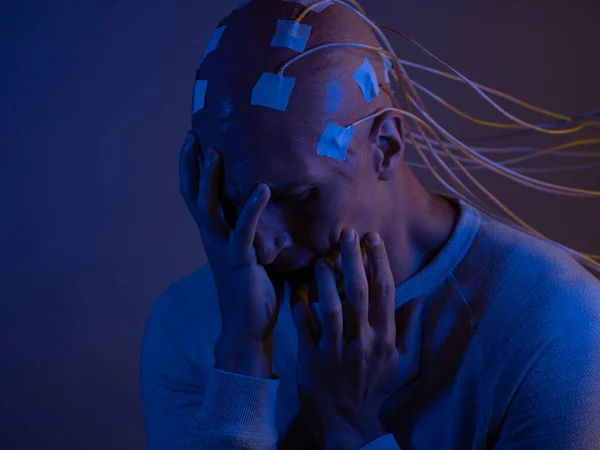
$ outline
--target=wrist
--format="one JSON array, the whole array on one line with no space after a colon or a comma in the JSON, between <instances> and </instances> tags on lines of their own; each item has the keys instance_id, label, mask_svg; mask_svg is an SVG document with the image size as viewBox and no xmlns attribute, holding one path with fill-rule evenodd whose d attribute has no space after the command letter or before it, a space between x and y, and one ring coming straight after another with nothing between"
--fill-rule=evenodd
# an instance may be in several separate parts
<instances>
[{"instance_id":1,"label":"wrist","mask_svg":"<svg viewBox=\"0 0 600 450\"><path fill-rule=\"evenodd\" d=\"M361 422L358 424L353 424L341 421L332 421L324 427L325 434L326 448L334 450L358 450L374 440L382 436L387 433L381 422L378 419L377 421Z\"/></svg>"},{"instance_id":2,"label":"wrist","mask_svg":"<svg viewBox=\"0 0 600 450\"><path fill-rule=\"evenodd\" d=\"M237 338L221 336L218 340L215 346L215 368L225 371L261 378L272 378L272 360L267 343L241 338Z\"/></svg>"}]
</instances>

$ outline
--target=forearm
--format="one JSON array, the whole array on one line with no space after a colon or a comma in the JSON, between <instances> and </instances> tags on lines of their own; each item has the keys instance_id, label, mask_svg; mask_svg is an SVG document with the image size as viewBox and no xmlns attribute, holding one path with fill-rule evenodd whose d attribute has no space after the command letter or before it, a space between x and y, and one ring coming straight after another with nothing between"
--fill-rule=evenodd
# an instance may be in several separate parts
<instances>
[{"instance_id":1,"label":"forearm","mask_svg":"<svg viewBox=\"0 0 600 450\"><path fill-rule=\"evenodd\" d=\"M192 422L186 448L197 449L271 450L275 448L278 438L275 423L275 408L279 379L271 370L272 365L268 344L253 344L251 340L232 336L221 336L215 346L215 365L210 374L202 407Z\"/></svg>"},{"instance_id":2,"label":"forearm","mask_svg":"<svg viewBox=\"0 0 600 450\"><path fill-rule=\"evenodd\" d=\"M272 368L272 338L262 342L256 342L248 339L231 336L221 336L218 340L215 346L215 368L220 370L258 378L273 379Z\"/></svg>"}]
</instances>

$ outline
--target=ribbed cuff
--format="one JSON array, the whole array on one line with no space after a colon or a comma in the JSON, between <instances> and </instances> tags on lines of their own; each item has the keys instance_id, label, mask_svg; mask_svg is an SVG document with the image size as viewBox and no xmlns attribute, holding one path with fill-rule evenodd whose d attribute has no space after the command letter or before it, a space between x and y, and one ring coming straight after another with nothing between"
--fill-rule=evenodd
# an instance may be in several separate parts
<instances>
[{"instance_id":1,"label":"ribbed cuff","mask_svg":"<svg viewBox=\"0 0 600 450\"><path fill-rule=\"evenodd\" d=\"M204 429L220 431L227 433L259 434L268 433L276 434L275 417L275 408L280 379L263 379L212 368L206 387L205 397L201 410L195 419L196 425Z\"/></svg>"},{"instance_id":2,"label":"ribbed cuff","mask_svg":"<svg viewBox=\"0 0 600 450\"><path fill-rule=\"evenodd\" d=\"M392 433L387 434L383 435L363 446L360 450L401 450L397 443Z\"/></svg>"}]
</instances>

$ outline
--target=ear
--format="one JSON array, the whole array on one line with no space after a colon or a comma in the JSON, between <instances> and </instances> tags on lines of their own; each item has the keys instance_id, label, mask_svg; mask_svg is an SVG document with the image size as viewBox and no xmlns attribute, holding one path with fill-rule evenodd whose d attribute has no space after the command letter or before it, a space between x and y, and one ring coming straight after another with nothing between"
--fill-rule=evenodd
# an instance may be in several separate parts
<instances>
[{"instance_id":1,"label":"ear","mask_svg":"<svg viewBox=\"0 0 600 450\"><path fill-rule=\"evenodd\" d=\"M376 168L379 179L385 181L391 179L402 161L404 155L405 143L403 128L403 122L401 117L396 111L387 111L374 119L370 137L374 152Z\"/></svg>"}]
</instances>

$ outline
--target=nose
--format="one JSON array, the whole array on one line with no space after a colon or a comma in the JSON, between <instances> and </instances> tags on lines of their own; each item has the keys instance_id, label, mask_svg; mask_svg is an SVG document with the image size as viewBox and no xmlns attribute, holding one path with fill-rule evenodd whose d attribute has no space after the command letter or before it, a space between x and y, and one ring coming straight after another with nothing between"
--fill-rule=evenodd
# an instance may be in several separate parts
<instances>
[{"instance_id":1,"label":"nose","mask_svg":"<svg viewBox=\"0 0 600 450\"><path fill-rule=\"evenodd\" d=\"M263 231L256 231L255 244L257 254L258 262L263 265L271 265L279 253L284 249L291 246L291 237L287 232Z\"/></svg>"},{"instance_id":2,"label":"nose","mask_svg":"<svg viewBox=\"0 0 600 450\"><path fill-rule=\"evenodd\" d=\"M282 250L291 246L292 242L291 236L287 231L284 223L272 214L268 214L266 208L258 221L255 237L255 246L257 254L258 262L263 265L271 265L277 256Z\"/></svg>"}]
</instances>

